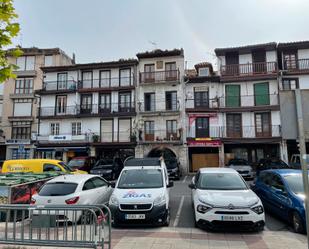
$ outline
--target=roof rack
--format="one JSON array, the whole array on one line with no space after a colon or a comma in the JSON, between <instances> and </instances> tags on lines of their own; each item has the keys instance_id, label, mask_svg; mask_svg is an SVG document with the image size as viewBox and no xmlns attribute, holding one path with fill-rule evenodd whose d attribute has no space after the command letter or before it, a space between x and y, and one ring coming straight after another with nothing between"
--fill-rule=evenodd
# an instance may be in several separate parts
<instances>
[{"instance_id":1,"label":"roof rack","mask_svg":"<svg viewBox=\"0 0 309 249\"><path fill-rule=\"evenodd\" d=\"M130 166L161 166L162 157L158 158L131 158L125 161L124 165L125 167Z\"/></svg>"}]
</instances>

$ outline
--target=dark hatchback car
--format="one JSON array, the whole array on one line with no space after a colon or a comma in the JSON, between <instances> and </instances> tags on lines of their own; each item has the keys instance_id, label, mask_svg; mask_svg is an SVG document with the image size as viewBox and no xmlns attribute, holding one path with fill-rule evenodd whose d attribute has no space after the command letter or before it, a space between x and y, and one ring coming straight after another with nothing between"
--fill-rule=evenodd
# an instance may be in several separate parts
<instances>
[{"instance_id":1,"label":"dark hatchback car","mask_svg":"<svg viewBox=\"0 0 309 249\"><path fill-rule=\"evenodd\" d=\"M95 158L93 157L83 156L79 156L81 157L75 157L71 160L69 161L68 165L71 169L76 170L81 170L85 171L90 172L95 163Z\"/></svg>"},{"instance_id":2,"label":"dark hatchback car","mask_svg":"<svg viewBox=\"0 0 309 249\"><path fill-rule=\"evenodd\" d=\"M167 169L169 178L173 178L177 180L179 180L181 176L180 165L179 161L175 158L173 158L165 160L165 162Z\"/></svg>"},{"instance_id":3,"label":"dark hatchback car","mask_svg":"<svg viewBox=\"0 0 309 249\"><path fill-rule=\"evenodd\" d=\"M116 158L114 159L99 159L95 165L91 170L90 173L92 174L99 175L106 179L113 180L118 178L120 173L123 168L123 163L121 159L120 158Z\"/></svg>"},{"instance_id":4,"label":"dark hatchback car","mask_svg":"<svg viewBox=\"0 0 309 249\"><path fill-rule=\"evenodd\" d=\"M261 159L258 164L256 168L256 172L258 176L260 172L264 170L275 169L290 169L290 166L283 161L277 158L267 158L265 159Z\"/></svg>"},{"instance_id":5,"label":"dark hatchback car","mask_svg":"<svg viewBox=\"0 0 309 249\"><path fill-rule=\"evenodd\" d=\"M304 203L305 197L301 170L289 169L277 169L275 170L266 170L260 173L260 174L257 178L253 189L260 198L263 203L264 207L269 211L283 220L293 225L294 231L300 233L305 232L306 228L305 210Z\"/></svg>"}]
</instances>

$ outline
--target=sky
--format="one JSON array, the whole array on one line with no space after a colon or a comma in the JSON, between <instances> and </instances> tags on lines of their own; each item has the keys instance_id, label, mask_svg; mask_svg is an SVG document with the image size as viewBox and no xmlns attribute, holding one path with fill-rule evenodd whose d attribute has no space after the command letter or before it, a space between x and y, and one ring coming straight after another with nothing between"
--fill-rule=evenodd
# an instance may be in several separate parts
<instances>
[{"instance_id":1,"label":"sky","mask_svg":"<svg viewBox=\"0 0 309 249\"><path fill-rule=\"evenodd\" d=\"M309 0L13 0L21 27L21 34L14 40L14 44L29 47L34 46L44 48L59 47L71 56L75 52L77 63L84 63L117 60L121 58L135 58L136 53L156 49L164 49L183 48L185 52L185 59L189 68L195 64L204 61L214 62L214 48L236 46L270 42L281 42L305 40L309 40Z\"/></svg>"}]
</instances>

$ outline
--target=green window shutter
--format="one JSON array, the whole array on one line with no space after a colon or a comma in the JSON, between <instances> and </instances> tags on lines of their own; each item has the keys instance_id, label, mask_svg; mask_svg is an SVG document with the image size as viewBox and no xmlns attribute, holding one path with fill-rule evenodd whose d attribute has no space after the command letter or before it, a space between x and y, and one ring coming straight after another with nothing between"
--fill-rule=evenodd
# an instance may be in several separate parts
<instances>
[{"instance_id":1,"label":"green window shutter","mask_svg":"<svg viewBox=\"0 0 309 249\"><path fill-rule=\"evenodd\" d=\"M226 107L239 107L240 105L240 85L226 85L226 89L225 87L226 93Z\"/></svg>"},{"instance_id":2,"label":"green window shutter","mask_svg":"<svg viewBox=\"0 0 309 249\"><path fill-rule=\"evenodd\" d=\"M256 106L263 105L268 105L270 104L269 95L269 88L268 83L256 83L258 84L254 84L254 90L255 100L255 104Z\"/></svg>"}]
</instances>

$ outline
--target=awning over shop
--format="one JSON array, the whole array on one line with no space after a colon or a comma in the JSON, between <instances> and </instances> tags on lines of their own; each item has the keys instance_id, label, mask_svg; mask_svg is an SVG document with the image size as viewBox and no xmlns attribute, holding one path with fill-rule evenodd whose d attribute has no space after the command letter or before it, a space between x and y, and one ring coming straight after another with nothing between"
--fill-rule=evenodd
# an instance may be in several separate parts
<instances>
[{"instance_id":1,"label":"awning over shop","mask_svg":"<svg viewBox=\"0 0 309 249\"><path fill-rule=\"evenodd\" d=\"M40 147L35 149L37 150L35 151L66 151L83 152L88 150L88 147Z\"/></svg>"}]
</instances>

